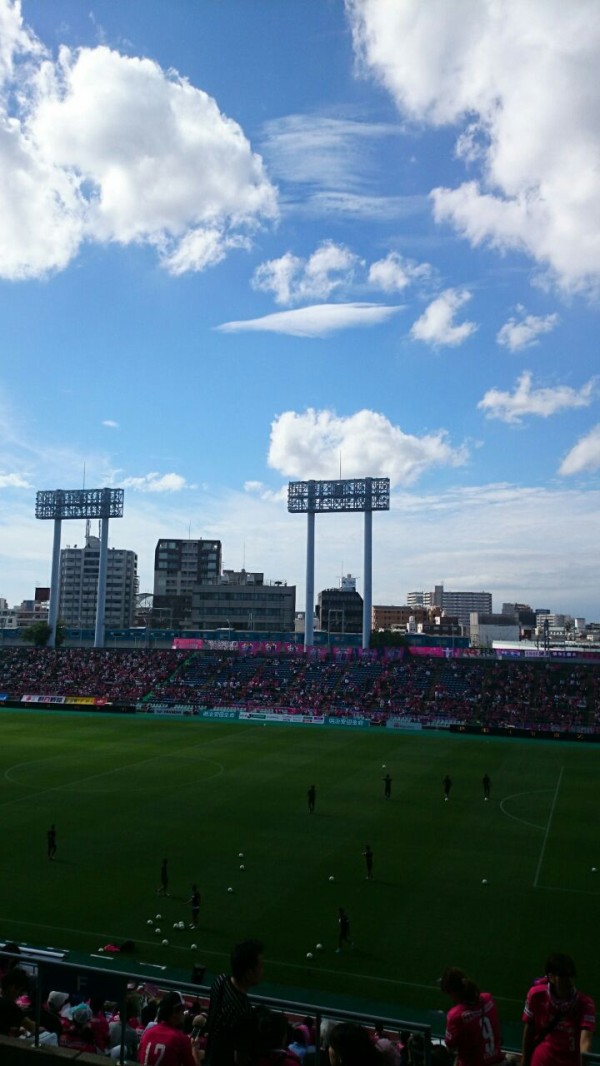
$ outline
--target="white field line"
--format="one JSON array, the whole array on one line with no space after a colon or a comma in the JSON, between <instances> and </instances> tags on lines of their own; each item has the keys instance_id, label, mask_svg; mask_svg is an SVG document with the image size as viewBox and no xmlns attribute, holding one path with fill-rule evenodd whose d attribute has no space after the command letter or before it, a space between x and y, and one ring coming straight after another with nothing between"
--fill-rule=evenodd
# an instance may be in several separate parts
<instances>
[{"instance_id":1,"label":"white field line","mask_svg":"<svg viewBox=\"0 0 600 1066\"><path fill-rule=\"evenodd\" d=\"M128 771L148 764L167 757L172 758L181 754L185 755L191 750L206 746L203 744L199 744L190 747L160 754L140 761L113 768L109 770L45 789L8 800L0 801L0 806L4 807L12 804L39 798L52 792L68 792L79 786L106 776L124 771ZM215 776L219 776L224 770L223 765L216 760L202 759L203 762L211 762L219 768ZM21 763L9 768L5 771L5 777L12 771L28 764ZM45 761L43 760L31 760L31 765ZM10 777L6 779L16 784ZM20 787L32 787L25 785Z\"/></svg>"},{"instance_id":2,"label":"white field line","mask_svg":"<svg viewBox=\"0 0 600 1066\"><path fill-rule=\"evenodd\" d=\"M538 881L544 858L547 843L551 827L555 809L564 771L564 764L560 770L548 819L538 862L533 883L534 888L538 888Z\"/></svg>"},{"instance_id":3,"label":"white field line","mask_svg":"<svg viewBox=\"0 0 600 1066\"><path fill-rule=\"evenodd\" d=\"M552 791L551 789L540 789L521 792L504 797L500 803L500 809L504 815L520 823L532 828L544 831L546 827L543 825L539 825L513 815L509 811L505 809L504 804L516 798L523 796L528 796L536 794L540 794Z\"/></svg>"}]
</instances>

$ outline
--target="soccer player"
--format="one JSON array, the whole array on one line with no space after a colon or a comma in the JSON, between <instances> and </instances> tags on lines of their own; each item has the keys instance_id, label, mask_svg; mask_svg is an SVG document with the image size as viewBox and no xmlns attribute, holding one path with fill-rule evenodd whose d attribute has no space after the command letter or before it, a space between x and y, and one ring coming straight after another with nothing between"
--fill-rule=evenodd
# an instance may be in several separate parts
<instances>
[{"instance_id":1,"label":"soccer player","mask_svg":"<svg viewBox=\"0 0 600 1066\"><path fill-rule=\"evenodd\" d=\"M491 780L488 774L486 773L483 778L482 781L484 797L484 801L488 801L490 797L491 787Z\"/></svg>"},{"instance_id":2,"label":"soccer player","mask_svg":"<svg viewBox=\"0 0 600 1066\"><path fill-rule=\"evenodd\" d=\"M448 1012L446 1021L445 1042L448 1049L456 1055L456 1066L490 1066L504 1061L497 1010L493 997L488 993L479 991L478 987L460 968L448 967L444 972L441 981L441 990L449 995L454 1004Z\"/></svg>"},{"instance_id":3,"label":"soccer player","mask_svg":"<svg viewBox=\"0 0 600 1066\"><path fill-rule=\"evenodd\" d=\"M353 946L350 936L350 919L344 908L340 907L339 909L338 924L339 928L338 941L338 947L335 952L340 954L344 945L351 947Z\"/></svg>"},{"instance_id":4,"label":"soccer player","mask_svg":"<svg viewBox=\"0 0 600 1066\"><path fill-rule=\"evenodd\" d=\"M308 809L310 814L314 813L315 809L316 799L316 788L313 783L309 788L307 794L308 805Z\"/></svg>"},{"instance_id":5,"label":"soccer player","mask_svg":"<svg viewBox=\"0 0 600 1066\"><path fill-rule=\"evenodd\" d=\"M168 896L168 883L169 879L168 872L168 861L166 858L162 860L160 871L160 886L157 891L157 895Z\"/></svg>"},{"instance_id":6,"label":"soccer player","mask_svg":"<svg viewBox=\"0 0 600 1066\"><path fill-rule=\"evenodd\" d=\"M192 894L190 898L187 902L192 906L192 920L189 926L190 929L197 929L200 908L201 900L201 895L196 884L192 884Z\"/></svg>"},{"instance_id":7,"label":"soccer player","mask_svg":"<svg viewBox=\"0 0 600 1066\"><path fill-rule=\"evenodd\" d=\"M576 970L573 959L566 954L554 953L549 956L546 962L546 977L535 982L528 992L523 1014L524 1027L522 1053L522 1066L579 1066L582 1054L592 1051L592 1037L595 1027L595 1005L591 998L578 991L575 985Z\"/></svg>"},{"instance_id":8,"label":"soccer player","mask_svg":"<svg viewBox=\"0 0 600 1066\"><path fill-rule=\"evenodd\" d=\"M366 844L363 853L365 860L367 872L367 879L369 880L373 879L373 852L369 844Z\"/></svg>"},{"instance_id":9,"label":"soccer player","mask_svg":"<svg viewBox=\"0 0 600 1066\"><path fill-rule=\"evenodd\" d=\"M53 860L55 857L57 849L57 833L55 825L53 823L47 831L47 854L49 860Z\"/></svg>"},{"instance_id":10,"label":"soccer player","mask_svg":"<svg viewBox=\"0 0 600 1066\"><path fill-rule=\"evenodd\" d=\"M197 1066L198 1060L189 1037L183 1032L185 1004L179 992L168 992L159 1003L156 1024L146 1029L142 1036L139 1049L139 1062L145 1066Z\"/></svg>"},{"instance_id":11,"label":"soccer player","mask_svg":"<svg viewBox=\"0 0 600 1066\"><path fill-rule=\"evenodd\" d=\"M391 790L392 780L390 775L388 771L383 779L384 783L384 798L388 801L391 797Z\"/></svg>"},{"instance_id":12,"label":"soccer player","mask_svg":"<svg viewBox=\"0 0 600 1066\"><path fill-rule=\"evenodd\" d=\"M450 793L452 786L452 781L448 774L443 778L444 798L447 803L450 797Z\"/></svg>"}]
</instances>

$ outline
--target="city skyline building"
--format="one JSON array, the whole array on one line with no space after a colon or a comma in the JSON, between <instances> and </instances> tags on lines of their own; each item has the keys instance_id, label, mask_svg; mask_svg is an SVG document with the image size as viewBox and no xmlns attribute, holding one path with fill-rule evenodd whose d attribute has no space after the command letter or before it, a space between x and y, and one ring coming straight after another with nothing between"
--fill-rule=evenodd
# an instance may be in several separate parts
<instances>
[{"instance_id":1,"label":"city skyline building","mask_svg":"<svg viewBox=\"0 0 600 1066\"><path fill-rule=\"evenodd\" d=\"M59 618L67 626L85 629L94 628L96 623L101 546L100 538L86 533L84 548L68 546L60 551ZM109 548L106 559L106 584L104 617L105 625L111 628L128 628L134 624L135 600L138 590L137 565L137 555L133 550Z\"/></svg>"}]
</instances>

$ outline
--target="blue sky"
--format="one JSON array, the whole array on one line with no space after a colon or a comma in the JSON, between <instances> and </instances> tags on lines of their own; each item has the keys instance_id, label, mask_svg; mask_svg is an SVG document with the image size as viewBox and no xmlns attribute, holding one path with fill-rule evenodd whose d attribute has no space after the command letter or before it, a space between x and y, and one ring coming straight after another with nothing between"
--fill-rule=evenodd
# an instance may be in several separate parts
<instances>
[{"instance_id":1,"label":"blue sky","mask_svg":"<svg viewBox=\"0 0 600 1066\"><path fill-rule=\"evenodd\" d=\"M506 599L598 619L600 392L598 380L598 286L600 275L600 9L594 0L261 0L155 0L151 3L0 0L0 436L0 595L17 603L49 580L52 529L34 518L36 489L80 487L112 485L125 487L125 517L111 525L111 546L138 551L141 591L152 591L153 550L158 537L220 537L225 567L257 570L298 585L297 607L304 608L305 520L286 511L288 480L375 476L391 478L392 510L374 517L373 601L402 604L411 589L489 589L498 610ZM316 588L336 586L342 573L354 573L362 592L362 517L324 515L317 520ZM62 545L84 543L82 526L64 525Z\"/></svg>"}]
</instances>

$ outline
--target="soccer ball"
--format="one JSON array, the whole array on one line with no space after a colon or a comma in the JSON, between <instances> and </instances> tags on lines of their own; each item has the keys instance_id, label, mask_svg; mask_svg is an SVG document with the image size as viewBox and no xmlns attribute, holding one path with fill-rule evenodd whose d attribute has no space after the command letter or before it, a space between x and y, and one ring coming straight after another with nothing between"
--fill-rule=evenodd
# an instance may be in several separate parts
<instances>
[{"instance_id":1,"label":"soccer ball","mask_svg":"<svg viewBox=\"0 0 600 1066\"><path fill-rule=\"evenodd\" d=\"M485 878L483 878L481 883L484 885L486 885L488 884L488 880Z\"/></svg>"},{"instance_id":2,"label":"soccer ball","mask_svg":"<svg viewBox=\"0 0 600 1066\"><path fill-rule=\"evenodd\" d=\"M162 916L161 914L158 914L155 916L156 920L161 920Z\"/></svg>"},{"instance_id":3,"label":"soccer ball","mask_svg":"<svg viewBox=\"0 0 600 1066\"><path fill-rule=\"evenodd\" d=\"M197 950L197 944L193 943L190 945L191 949L192 950Z\"/></svg>"},{"instance_id":4,"label":"soccer ball","mask_svg":"<svg viewBox=\"0 0 600 1066\"><path fill-rule=\"evenodd\" d=\"M148 919L147 921L147 925L150 926L151 926L155 923L154 922L152 919Z\"/></svg>"},{"instance_id":5,"label":"soccer ball","mask_svg":"<svg viewBox=\"0 0 600 1066\"><path fill-rule=\"evenodd\" d=\"M104 948L102 947L100 947L97 949L99 953L103 953L104 952Z\"/></svg>"},{"instance_id":6,"label":"soccer ball","mask_svg":"<svg viewBox=\"0 0 600 1066\"><path fill-rule=\"evenodd\" d=\"M178 924L178 928L180 929L184 929L185 927L185 923L184 921L180 921Z\"/></svg>"},{"instance_id":7,"label":"soccer ball","mask_svg":"<svg viewBox=\"0 0 600 1066\"><path fill-rule=\"evenodd\" d=\"M237 854L239 858L244 858L244 854L245 853L241 852Z\"/></svg>"},{"instance_id":8,"label":"soccer ball","mask_svg":"<svg viewBox=\"0 0 600 1066\"><path fill-rule=\"evenodd\" d=\"M244 864L240 864L240 870L245 870L245 866Z\"/></svg>"},{"instance_id":9,"label":"soccer ball","mask_svg":"<svg viewBox=\"0 0 600 1066\"><path fill-rule=\"evenodd\" d=\"M382 768L385 769L386 769L386 764L382 764Z\"/></svg>"},{"instance_id":10,"label":"soccer ball","mask_svg":"<svg viewBox=\"0 0 600 1066\"><path fill-rule=\"evenodd\" d=\"M178 922L174 922L173 925L173 929L177 929L179 928L179 924Z\"/></svg>"},{"instance_id":11,"label":"soccer ball","mask_svg":"<svg viewBox=\"0 0 600 1066\"><path fill-rule=\"evenodd\" d=\"M335 879L333 875L330 875L329 877L329 881L332 882L334 882Z\"/></svg>"},{"instance_id":12,"label":"soccer ball","mask_svg":"<svg viewBox=\"0 0 600 1066\"><path fill-rule=\"evenodd\" d=\"M323 946L321 943L317 943L316 946L316 950L320 951L323 950Z\"/></svg>"},{"instance_id":13,"label":"soccer ball","mask_svg":"<svg viewBox=\"0 0 600 1066\"><path fill-rule=\"evenodd\" d=\"M306 955L307 960L308 959L312 959L313 958L313 954L312 952L308 952Z\"/></svg>"},{"instance_id":14,"label":"soccer ball","mask_svg":"<svg viewBox=\"0 0 600 1066\"><path fill-rule=\"evenodd\" d=\"M155 930L154 929L156 935L160 935L161 933L161 932L160 928L156 927Z\"/></svg>"},{"instance_id":15,"label":"soccer ball","mask_svg":"<svg viewBox=\"0 0 600 1066\"><path fill-rule=\"evenodd\" d=\"M592 867L591 870L592 873L595 873L596 871L596 867Z\"/></svg>"},{"instance_id":16,"label":"soccer ball","mask_svg":"<svg viewBox=\"0 0 600 1066\"><path fill-rule=\"evenodd\" d=\"M163 939L162 942L163 945L167 946L169 942L168 939Z\"/></svg>"},{"instance_id":17,"label":"soccer ball","mask_svg":"<svg viewBox=\"0 0 600 1066\"><path fill-rule=\"evenodd\" d=\"M233 893L233 887L229 886L227 890L228 893Z\"/></svg>"}]
</instances>

